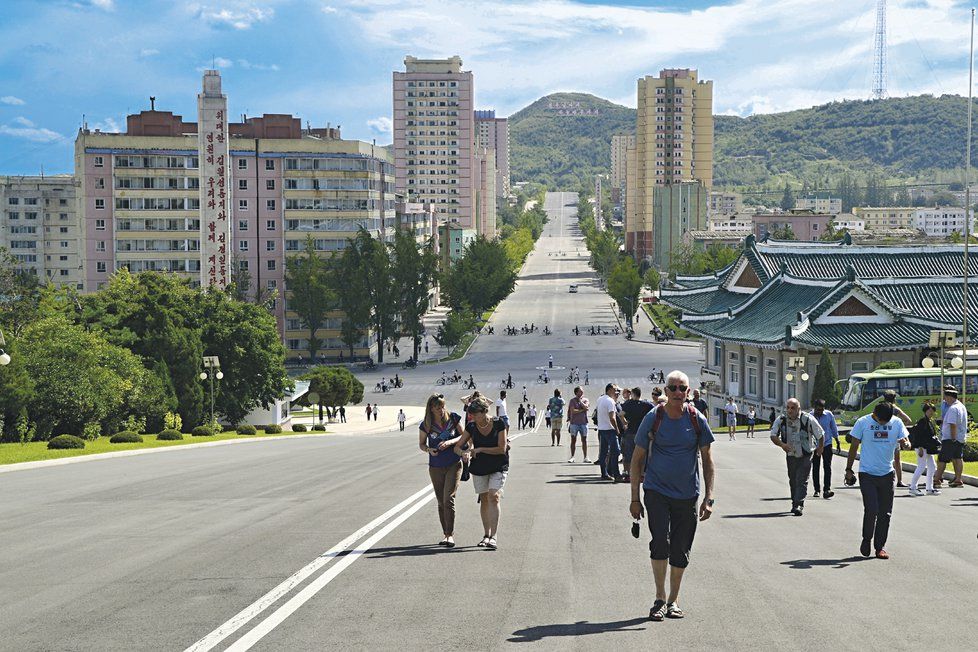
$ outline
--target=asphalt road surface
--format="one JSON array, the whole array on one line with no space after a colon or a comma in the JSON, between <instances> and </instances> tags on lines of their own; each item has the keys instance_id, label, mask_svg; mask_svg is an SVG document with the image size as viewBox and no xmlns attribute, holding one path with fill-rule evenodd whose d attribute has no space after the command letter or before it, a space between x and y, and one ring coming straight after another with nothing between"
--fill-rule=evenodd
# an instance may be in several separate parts
<instances>
[{"instance_id":1,"label":"asphalt road surface","mask_svg":"<svg viewBox=\"0 0 978 652\"><path fill-rule=\"evenodd\" d=\"M717 502L713 518L700 525L680 601L687 619L652 624L645 619L653 596L646 530L638 541L629 535L628 487L599 481L594 465L568 464L567 444L555 449L541 425L537 432L515 432L496 552L475 547L482 531L471 483L460 486L455 550L435 546L441 535L416 432L274 441L94 461L1 474L0 650L399 650L528 648L597 650L664 646L668 649L803 650L973 649L973 618L978 604L978 490L946 489L940 497L896 498L887 561L858 557L861 505L858 489L838 487L832 501L809 499L804 517L790 517L783 454L765 439L716 442ZM589 284L583 257L576 258L572 195L550 194L546 205L554 217L525 269L519 287L496 313L497 335L481 338L458 369L482 379L510 367L515 378L534 373L552 351L559 365L588 364L593 378L639 382L648 367L696 367L697 348L627 342L622 338L565 335L574 321L613 323L606 299ZM500 324L551 319L555 336L500 336ZM412 371L407 388L388 402L423 399L438 368ZM578 296L565 292L571 278L583 286ZM538 404L553 389L534 387ZM836 458L836 483L841 482L842 459Z\"/></svg>"}]
</instances>

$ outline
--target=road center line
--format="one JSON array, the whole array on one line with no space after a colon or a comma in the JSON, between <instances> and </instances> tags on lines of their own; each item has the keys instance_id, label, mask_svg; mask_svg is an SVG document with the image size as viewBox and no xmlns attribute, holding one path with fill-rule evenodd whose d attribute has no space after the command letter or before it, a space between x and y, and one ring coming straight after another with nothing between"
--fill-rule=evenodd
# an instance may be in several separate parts
<instances>
[{"instance_id":1,"label":"road center line","mask_svg":"<svg viewBox=\"0 0 978 652\"><path fill-rule=\"evenodd\" d=\"M186 652L205 652L212 649L225 639L291 591L298 585L317 571L324 567L344 551L426 493L430 494L429 499L434 496L430 484L414 494L341 541L291 576L213 631L187 648Z\"/></svg>"}]
</instances>

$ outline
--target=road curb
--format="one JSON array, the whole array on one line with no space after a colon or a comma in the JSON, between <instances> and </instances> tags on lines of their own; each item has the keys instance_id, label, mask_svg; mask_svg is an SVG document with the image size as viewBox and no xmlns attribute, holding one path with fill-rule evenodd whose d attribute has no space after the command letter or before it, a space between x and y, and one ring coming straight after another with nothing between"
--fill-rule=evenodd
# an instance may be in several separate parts
<instances>
[{"instance_id":1,"label":"road curb","mask_svg":"<svg viewBox=\"0 0 978 652\"><path fill-rule=\"evenodd\" d=\"M967 485L975 487L978 487L978 477L965 474L962 474L962 481ZM912 474L916 468L916 464L905 462L901 460L901 467L904 472L909 472ZM953 472L945 471L942 480L949 480L954 478ZM848 452L840 453L834 453L833 455L848 458ZM856 460L860 459L860 455L857 451L856 456Z\"/></svg>"}]
</instances>

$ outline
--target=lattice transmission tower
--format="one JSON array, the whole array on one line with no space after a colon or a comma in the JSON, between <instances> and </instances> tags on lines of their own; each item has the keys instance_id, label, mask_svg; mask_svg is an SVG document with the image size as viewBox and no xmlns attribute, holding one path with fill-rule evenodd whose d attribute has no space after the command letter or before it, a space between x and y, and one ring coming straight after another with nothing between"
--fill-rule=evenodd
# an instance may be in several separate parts
<instances>
[{"instance_id":1,"label":"lattice transmission tower","mask_svg":"<svg viewBox=\"0 0 978 652\"><path fill-rule=\"evenodd\" d=\"M887 94L886 29L886 0L877 0L877 9L874 50L874 70L873 99L884 99Z\"/></svg>"}]
</instances>

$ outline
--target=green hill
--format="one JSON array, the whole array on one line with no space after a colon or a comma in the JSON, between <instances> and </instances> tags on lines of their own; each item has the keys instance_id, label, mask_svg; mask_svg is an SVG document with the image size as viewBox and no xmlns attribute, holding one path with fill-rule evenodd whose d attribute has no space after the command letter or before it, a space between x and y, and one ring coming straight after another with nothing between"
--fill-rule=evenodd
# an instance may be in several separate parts
<instances>
[{"instance_id":1,"label":"green hill","mask_svg":"<svg viewBox=\"0 0 978 652\"><path fill-rule=\"evenodd\" d=\"M847 171L860 176L873 172L889 177L933 179L939 181L959 180L959 169L963 167L967 101L960 96L919 96L873 101L851 101L835 102L807 109L747 117L715 116L715 178L717 186L754 187L776 187L786 180L827 185ZM558 93L542 98L510 117L512 175L515 180L537 181L552 187L578 187L583 183L591 185L595 173L610 170L610 140L614 133L635 132L635 110L584 93ZM580 102L583 107L600 110L599 116L561 116L548 107L554 102Z\"/></svg>"}]
</instances>

